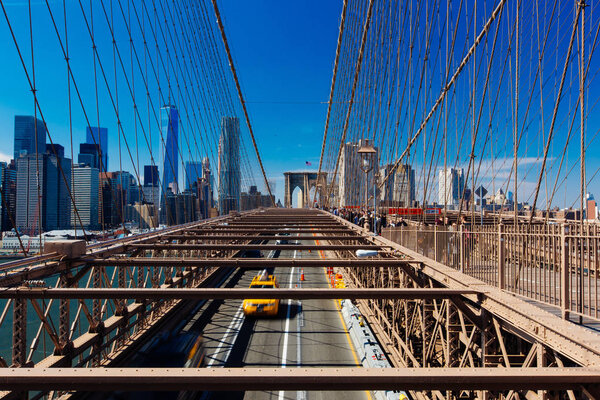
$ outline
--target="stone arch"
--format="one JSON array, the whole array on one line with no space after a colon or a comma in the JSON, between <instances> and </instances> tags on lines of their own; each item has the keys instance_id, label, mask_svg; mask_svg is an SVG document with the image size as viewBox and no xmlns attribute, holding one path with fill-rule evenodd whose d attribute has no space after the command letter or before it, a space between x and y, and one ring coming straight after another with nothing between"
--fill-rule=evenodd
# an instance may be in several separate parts
<instances>
[{"instance_id":1,"label":"stone arch","mask_svg":"<svg viewBox=\"0 0 600 400\"><path fill-rule=\"evenodd\" d=\"M322 172L320 175L320 180L317 172L284 172L285 180L285 186L284 205L287 209L292 206L292 194L296 187L301 189L303 196L303 206L308 208L312 201L310 194L312 187L319 191L319 198L321 198L321 194L319 189L318 184L324 184L326 181L326 173Z\"/></svg>"}]
</instances>

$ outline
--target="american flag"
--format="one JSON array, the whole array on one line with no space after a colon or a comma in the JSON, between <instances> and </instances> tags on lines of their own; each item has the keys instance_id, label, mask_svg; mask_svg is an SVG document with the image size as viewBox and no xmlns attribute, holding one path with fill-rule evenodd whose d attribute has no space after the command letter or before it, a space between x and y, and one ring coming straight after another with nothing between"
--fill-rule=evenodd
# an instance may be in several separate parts
<instances>
[{"instance_id":1,"label":"american flag","mask_svg":"<svg viewBox=\"0 0 600 400\"><path fill-rule=\"evenodd\" d=\"M307 161L305 161L305 163L307 166L311 166L312 165L311 162Z\"/></svg>"}]
</instances>

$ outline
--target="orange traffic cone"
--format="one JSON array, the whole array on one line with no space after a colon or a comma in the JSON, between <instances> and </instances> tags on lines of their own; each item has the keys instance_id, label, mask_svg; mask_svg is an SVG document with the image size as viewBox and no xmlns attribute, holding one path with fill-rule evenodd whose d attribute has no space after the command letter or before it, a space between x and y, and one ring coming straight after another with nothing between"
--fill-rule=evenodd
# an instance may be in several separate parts
<instances>
[{"instance_id":1,"label":"orange traffic cone","mask_svg":"<svg viewBox=\"0 0 600 400\"><path fill-rule=\"evenodd\" d=\"M302 268L301 273L300 280L303 281L305 281L305 278L303 269Z\"/></svg>"}]
</instances>

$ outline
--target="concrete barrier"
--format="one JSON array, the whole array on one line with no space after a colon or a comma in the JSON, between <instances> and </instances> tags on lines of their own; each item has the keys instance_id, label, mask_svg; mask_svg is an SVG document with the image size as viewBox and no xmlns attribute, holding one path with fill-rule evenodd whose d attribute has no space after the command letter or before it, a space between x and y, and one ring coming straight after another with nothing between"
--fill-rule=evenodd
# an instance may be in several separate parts
<instances>
[{"instance_id":1,"label":"concrete barrier","mask_svg":"<svg viewBox=\"0 0 600 400\"><path fill-rule=\"evenodd\" d=\"M342 314L350 335L363 367L372 368L392 368L381 347L378 343L372 331L356 306L350 300L346 299L341 301ZM374 397L378 400L404 400L409 399L408 395L402 391L373 391Z\"/></svg>"}]
</instances>

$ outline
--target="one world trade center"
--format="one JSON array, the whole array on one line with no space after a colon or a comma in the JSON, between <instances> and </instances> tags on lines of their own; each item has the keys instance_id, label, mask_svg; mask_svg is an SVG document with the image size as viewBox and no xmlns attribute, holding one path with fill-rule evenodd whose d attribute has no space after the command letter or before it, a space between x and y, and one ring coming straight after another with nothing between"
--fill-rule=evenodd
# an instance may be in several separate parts
<instances>
[{"instance_id":1,"label":"one world trade center","mask_svg":"<svg viewBox=\"0 0 600 400\"><path fill-rule=\"evenodd\" d=\"M170 190L175 195L178 191L178 116L178 112L176 107L172 105L165 105L161 110L161 124L162 138L165 142L163 173L161 196L164 200L164 198Z\"/></svg>"}]
</instances>

